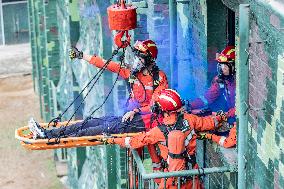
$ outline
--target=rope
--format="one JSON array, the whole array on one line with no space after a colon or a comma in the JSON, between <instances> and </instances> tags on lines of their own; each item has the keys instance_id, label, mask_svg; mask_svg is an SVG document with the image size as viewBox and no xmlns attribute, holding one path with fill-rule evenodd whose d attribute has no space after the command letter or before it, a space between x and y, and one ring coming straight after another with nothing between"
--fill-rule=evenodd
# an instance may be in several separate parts
<instances>
[{"instance_id":1,"label":"rope","mask_svg":"<svg viewBox=\"0 0 284 189\"><path fill-rule=\"evenodd\" d=\"M48 127L53 123L54 126L56 126L58 122L60 122L62 117L67 111L75 102L85 90L89 87L93 80L95 80L97 76L98 76L97 80L94 82L91 88L88 92L84 98L81 102L79 108L77 108L75 113L74 113L70 119L75 115L80 107L83 103L82 103L90 92L93 87L100 77L105 70L105 69L113 58L118 52L120 48L120 47L113 51L112 55L106 62L102 68L100 68L100 69L87 84L76 97L70 104L63 112L62 114L59 114L59 116L55 118L54 118L48 123ZM69 124L70 120L69 120L67 125L66 126Z\"/></svg>"},{"instance_id":2,"label":"rope","mask_svg":"<svg viewBox=\"0 0 284 189\"><path fill-rule=\"evenodd\" d=\"M104 105L112 92L117 81L118 81L119 75L120 72L122 67L123 61L125 57L125 48L123 48L123 52L121 56L120 57L120 65L119 70L117 74L117 76L114 83L113 84L109 92L101 105L93 111L91 113L84 121L79 129L80 130L90 119L94 119L95 118L91 116Z\"/></svg>"},{"instance_id":3,"label":"rope","mask_svg":"<svg viewBox=\"0 0 284 189\"><path fill-rule=\"evenodd\" d=\"M79 106L77 107L75 111L70 118L67 123L66 126L68 126L68 125L74 116L77 112L84 102L84 101L92 90L97 82L100 78L100 77L103 73L105 70L105 69L111 60L113 58L110 58L106 63L104 66L104 67L103 71L101 68L100 72L101 71L99 75L94 82L91 87L86 94L82 100ZM120 71L119 69L119 71L118 74Z\"/></svg>"},{"instance_id":4,"label":"rope","mask_svg":"<svg viewBox=\"0 0 284 189\"><path fill-rule=\"evenodd\" d=\"M85 96L82 100L79 105L71 116L64 128L60 132L58 136L55 141L59 143L60 142L60 138L65 137L64 133L66 129L66 126L68 126L70 122L84 102L84 101L91 91L97 82L107 66L113 58L118 52L121 47L118 47L117 49L113 51L112 55L107 61L105 64L95 75L88 83L83 89L71 103L63 112L62 114L59 114L59 116L53 119L49 122L48 127L52 122L55 125L60 121L62 117L67 111L75 102L79 97L86 89L92 82L94 80L95 80ZM81 126L73 132L72 133L80 131L84 125L85 126L88 122L90 120L95 118L91 116L104 105L112 92L116 83L118 80L121 69L125 56L125 48L123 48L123 52L121 56L120 57L120 67L115 81L109 92L101 105L93 111L91 113L83 122ZM143 88L144 92L144 98L142 102L138 102L140 103L144 102L146 99L146 90L144 85L138 77L136 77L137 79L141 84ZM152 75L148 68L147 67L147 69L149 73L153 78L153 73ZM133 51L134 48L129 43L129 45ZM138 57L141 61L142 61L140 57ZM153 81L154 83L154 78Z\"/></svg>"},{"instance_id":5,"label":"rope","mask_svg":"<svg viewBox=\"0 0 284 189\"><path fill-rule=\"evenodd\" d=\"M120 64L119 71L118 71L116 79L109 92L101 105L93 111L92 112L89 116L85 119L84 120L80 127L73 132L69 135L76 133L82 129L88 122L90 119L94 119L92 116L93 114L103 106L109 97L113 90L115 85L118 80L120 71L121 71L122 66L125 55L125 48L123 48L123 53L120 57ZM80 104L72 115L70 119L68 121L64 128L64 129L61 130L57 138L56 137L56 142L60 142L60 138L65 137L64 133L68 125L72 119L73 117L79 109L90 92L93 88L96 83L103 72L101 72L99 76L96 80L92 85L90 89L86 95L83 99ZM115 54L117 54L117 52L115 53L113 53L113 56L108 60L106 64L107 64L110 62L114 55ZM120 49L119 47L118 49Z\"/></svg>"}]
</instances>

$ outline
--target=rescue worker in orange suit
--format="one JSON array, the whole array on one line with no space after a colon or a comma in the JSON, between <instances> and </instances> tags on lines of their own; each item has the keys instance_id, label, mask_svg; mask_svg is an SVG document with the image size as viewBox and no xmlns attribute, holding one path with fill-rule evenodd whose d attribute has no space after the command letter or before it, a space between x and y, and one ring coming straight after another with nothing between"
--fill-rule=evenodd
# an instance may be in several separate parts
<instances>
[{"instance_id":1,"label":"rescue worker in orange suit","mask_svg":"<svg viewBox=\"0 0 284 189\"><path fill-rule=\"evenodd\" d=\"M232 124L227 123L221 127L225 127L225 130L229 130L229 134L226 136L220 136L216 134L206 133L198 133L198 138L202 140L206 139L211 140L221 146L227 148L235 147L236 145L237 140L236 135L237 132L236 127L236 122L235 122ZM235 117L235 108L231 108L227 113L227 117Z\"/></svg>"},{"instance_id":2,"label":"rescue worker in orange suit","mask_svg":"<svg viewBox=\"0 0 284 189\"><path fill-rule=\"evenodd\" d=\"M160 95L155 100L151 110L158 116L162 118L162 122L158 126L153 128L149 131L133 137L115 138L106 139L106 143L111 144L117 144L123 147L134 148L134 149L151 144L156 144L158 145L164 166L164 171L168 172L185 170L187 169L198 168L195 157L196 149L196 131L212 130L216 128L221 124L226 121L226 116L222 111L215 116L199 117L195 115L186 113L182 109L182 102L180 96L176 91L170 89L166 89L161 91ZM195 189L202 188L202 185L197 176L193 177L185 177L181 178L181 188L193 188L193 183L195 183ZM166 182L166 188L170 189L177 188L178 186L177 178L169 178ZM159 188L164 188L164 181L162 178Z\"/></svg>"},{"instance_id":3,"label":"rescue worker in orange suit","mask_svg":"<svg viewBox=\"0 0 284 189\"><path fill-rule=\"evenodd\" d=\"M217 66L218 70L218 75L214 78L210 87L205 94L205 95L198 98L192 101L186 100L186 111L192 111L192 113L197 113L199 112L194 110L204 108L209 108L213 112L220 110L226 112L235 107L236 82L235 77L235 51L234 46L228 46L219 54L218 54L216 59L218 62ZM228 122L233 122L236 120L233 118Z\"/></svg>"},{"instance_id":4,"label":"rescue worker in orange suit","mask_svg":"<svg viewBox=\"0 0 284 189\"><path fill-rule=\"evenodd\" d=\"M150 104L152 97L158 94L161 89L168 88L168 83L166 75L163 71L159 70L158 66L155 63L158 54L158 50L156 44L151 40L146 40L144 41L137 41L134 45L133 51L135 55L134 63L132 64L132 68L121 68L119 63L112 61L107 65L106 69L112 72L117 73L123 78L129 80L131 87L130 97L128 110L123 117L123 121L133 118L134 114L139 112L142 113L150 113ZM71 59L77 58L86 60L91 64L99 68L104 67L106 61L102 58L98 56L94 55L89 55L80 51L76 47L72 47L70 54Z\"/></svg>"},{"instance_id":5,"label":"rescue worker in orange suit","mask_svg":"<svg viewBox=\"0 0 284 189\"><path fill-rule=\"evenodd\" d=\"M168 83L166 75L163 71L159 70L158 66L155 63L158 54L158 50L156 45L153 41L148 39L143 41L137 41L134 45L133 51L135 55L134 63L132 64L132 68L121 68L120 64L116 62L112 61L107 65L106 69L112 72L117 73L123 78L129 80L130 84L130 90L131 90L126 109L126 112L122 118L122 122L131 121L136 113L143 114L150 113L150 105L151 99L158 95L162 89L168 88ZM73 47L70 52L70 58L76 58L83 59L87 61L91 64L99 68L104 67L105 61L101 57L97 56L92 56L82 52L77 49L78 48ZM154 169L160 169L155 162L159 161L159 160L156 154L154 146L149 145L148 149L153 162Z\"/></svg>"}]
</instances>

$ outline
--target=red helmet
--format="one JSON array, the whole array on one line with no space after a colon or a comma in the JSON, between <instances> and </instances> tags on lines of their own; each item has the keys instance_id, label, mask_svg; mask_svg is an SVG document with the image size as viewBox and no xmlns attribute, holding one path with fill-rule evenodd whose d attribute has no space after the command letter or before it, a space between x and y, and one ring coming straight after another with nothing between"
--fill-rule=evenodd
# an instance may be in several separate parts
<instances>
[{"instance_id":1,"label":"red helmet","mask_svg":"<svg viewBox=\"0 0 284 189\"><path fill-rule=\"evenodd\" d=\"M170 89L164 89L162 90L161 90L160 94L155 102L159 105L159 108L163 111L175 111L179 110L182 106L182 102L180 97L178 93L174 90Z\"/></svg>"},{"instance_id":2,"label":"red helmet","mask_svg":"<svg viewBox=\"0 0 284 189\"><path fill-rule=\"evenodd\" d=\"M233 46L227 46L221 53L217 55L216 60L220 63L234 62L235 60L235 47Z\"/></svg>"},{"instance_id":3,"label":"red helmet","mask_svg":"<svg viewBox=\"0 0 284 189\"><path fill-rule=\"evenodd\" d=\"M134 48L138 50L143 53L148 54L152 57L151 58L155 59L157 58L158 50L156 45L153 41L148 39L148 40L141 41L137 41L134 45Z\"/></svg>"}]
</instances>

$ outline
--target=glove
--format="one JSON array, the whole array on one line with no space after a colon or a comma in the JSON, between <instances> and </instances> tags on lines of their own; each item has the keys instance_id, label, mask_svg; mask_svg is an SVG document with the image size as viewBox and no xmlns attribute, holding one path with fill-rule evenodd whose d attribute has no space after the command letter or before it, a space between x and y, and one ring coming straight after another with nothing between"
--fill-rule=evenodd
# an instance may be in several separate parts
<instances>
[{"instance_id":1,"label":"glove","mask_svg":"<svg viewBox=\"0 0 284 189\"><path fill-rule=\"evenodd\" d=\"M115 138L102 138L98 140L104 144L104 145L111 144L115 144L114 139Z\"/></svg>"},{"instance_id":2,"label":"glove","mask_svg":"<svg viewBox=\"0 0 284 189\"><path fill-rule=\"evenodd\" d=\"M219 110L218 112L217 110L215 117L216 119L219 123L226 122L228 118L226 113L221 110Z\"/></svg>"},{"instance_id":3,"label":"glove","mask_svg":"<svg viewBox=\"0 0 284 189\"><path fill-rule=\"evenodd\" d=\"M71 60L72 60L76 58L81 59L83 58L83 52L78 50L75 46L72 46L69 52L69 56Z\"/></svg>"},{"instance_id":4,"label":"glove","mask_svg":"<svg viewBox=\"0 0 284 189\"><path fill-rule=\"evenodd\" d=\"M206 133L198 133L197 138L201 140L210 139L212 139L212 134Z\"/></svg>"}]
</instances>

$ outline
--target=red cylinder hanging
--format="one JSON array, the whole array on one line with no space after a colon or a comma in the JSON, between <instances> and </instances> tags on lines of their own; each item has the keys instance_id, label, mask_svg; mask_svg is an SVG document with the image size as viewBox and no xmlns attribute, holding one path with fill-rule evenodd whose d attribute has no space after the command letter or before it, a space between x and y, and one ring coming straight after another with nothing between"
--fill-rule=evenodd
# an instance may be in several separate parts
<instances>
[{"instance_id":1,"label":"red cylinder hanging","mask_svg":"<svg viewBox=\"0 0 284 189\"><path fill-rule=\"evenodd\" d=\"M109 26L111 30L119 30L123 31L128 30L135 29L137 25L137 20L136 7L128 4L124 4L124 0L121 0L121 4L116 4L112 5L107 8Z\"/></svg>"}]
</instances>

